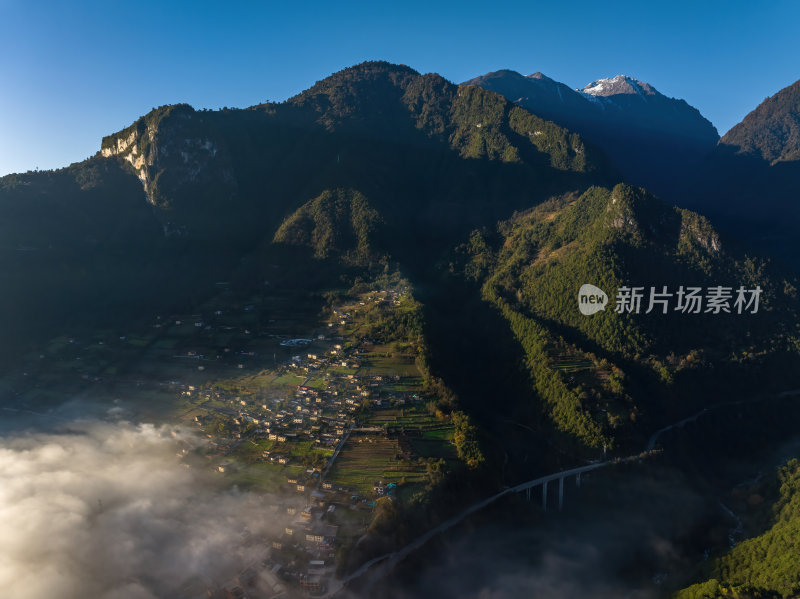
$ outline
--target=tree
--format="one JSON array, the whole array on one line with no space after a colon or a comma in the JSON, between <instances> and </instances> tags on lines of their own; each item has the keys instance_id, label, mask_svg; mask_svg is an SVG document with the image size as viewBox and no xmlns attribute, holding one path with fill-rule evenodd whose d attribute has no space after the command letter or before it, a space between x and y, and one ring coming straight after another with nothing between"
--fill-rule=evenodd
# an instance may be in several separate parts
<instances>
[{"instance_id":1,"label":"tree","mask_svg":"<svg viewBox=\"0 0 800 599\"><path fill-rule=\"evenodd\" d=\"M431 488L441 483L445 478L447 465L445 460L441 458L437 460L430 458L427 463L426 468L426 478L428 482L428 486Z\"/></svg>"},{"instance_id":2,"label":"tree","mask_svg":"<svg viewBox=\"0 0 800 599\"><path fill-rule=\"evenodd\" d=\"M455 427L454 440L459 458L466 463L470 469L474 469L484 463L485 459L481 451L477 438L478 431L466 414L460 411L452 412L452 420Z\"/></svg>"}]
</instances>

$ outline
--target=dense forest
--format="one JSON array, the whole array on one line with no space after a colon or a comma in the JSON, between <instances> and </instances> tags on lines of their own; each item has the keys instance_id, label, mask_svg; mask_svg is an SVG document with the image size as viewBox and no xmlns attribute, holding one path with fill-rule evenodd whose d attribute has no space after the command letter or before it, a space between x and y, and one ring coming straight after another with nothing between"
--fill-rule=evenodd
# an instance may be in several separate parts
<instances>
[{"instance_id":1,"label":"dense forest","mask_svg":"<svg viewBox=\"0 0 800 599\"><path fill-rule=\"evenodd\" d=\"M678 593L675 599L714 599L724 597L739 599L795 598L800 592L800 486L800 460L792 459L772 473L759 491L767 495L768 501L763 502L760 494L752 493L748 498L750 503L759 507L752 516L752 526L763 531L741 542L728 552L716 558L704 569L709 576L709 580L694 585Z\"/></svg>"},{"instance_id":2,"label":"dense forest","mask_svg":"<svg viewBox=\"0 0 800 599\"><path fill-rule=\"evenodd\" d=\"M571 195L555 198L500 224L495 232L474 231L468 243L462 244L456 264L466 277L481 283L483 298L497 307L523 349L532 384L555 428L588 447L611 446L618 437L634 440L642 419L661 419L723 400L727 393L756 394L766 391L764 381L750 378L755 372L774 372L771 382L777 390L791 383L791 374L783 366L797 361L796 291L792 283L762 260L730 250L708 220L692 212L671 207L642 190L619 184L614 189L594 188L579 196ZM656 310L647 315L645 300L640 313L620 313L613 307L616 290L627 284L675 292L682 286L706 287L721 284L754 288L758 283L768 289L757 314L699 312L695 314ZM603 311L587 318L576 309L578 288L588 282L608 291L612 303Z\"/></svg>"}]
</instances>

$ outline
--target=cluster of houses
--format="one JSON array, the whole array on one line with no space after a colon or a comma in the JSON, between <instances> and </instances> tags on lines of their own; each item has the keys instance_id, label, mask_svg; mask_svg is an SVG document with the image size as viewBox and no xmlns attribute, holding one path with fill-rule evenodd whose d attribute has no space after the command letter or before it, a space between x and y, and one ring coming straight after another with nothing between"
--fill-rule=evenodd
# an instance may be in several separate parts
<instances>
[{"instance_id":1,"label":"cluster of houses","mask_svg":"<svg viewBox=\"0 0 800 599\"><path fill-rule=\"evenodd\" d=\"M325 353L310 353L292 358L287 370L300 373L306 378L285 397L262 399L238 395L214 388L199 391L190 386L183 391L184 395L199 394L199 399L225 404L225 408L214 409L204 416L196 416L195 421L201 426L222 418L226 421L228 434L232 439L267 440L274 442L270 450L262 452L261 460L281 466L294 464L298 458L292 451L291 443L310 440L315 448L334 450L341 445L347 433L355 424L355 416L364 407L380 407L387 399L380 397L380 387L398 380L399 376L365 375L356 374L360 364L352 351L347 351L337 342ZM315 487L327 464L321 463L307 469L304 476L288 478L286 484L292 486L299 492L305 492ZM395 393L391 400L398 404L405 404L407 397ZM313 377L317 384L311 387L308 383ZM220 465L223 470L228 466Z\"/></svg>"},{"instance_id":2,"label":"cluster of houses","mask_svg":"<svg viewBox=\"0 0 800 599\"><path fill-rule=\"evenodd\" d=\"M311 494L310 502L302 509L290 503L277 508L284 511L288 521L282 532L272 540L269 561L270 568L279 568L284 579L290 580L311 594L323 592L327 585L327 581L335 572L335 549L340 527L332 522L338 504L329 501L333 498L329 493L316 491Z\"/></svg>"},{"instance_id":3,"label":"cluster of houses","mask_svg":"<svg viewBox=\"0 0 800 599\"><path fill-rule=\"evenodd\" d=\"M370 509L371 504L348 489L334 485L326 476L349 434L355 427L360 410L381 406L386 402L402 405L414 398L384 389L400 380L399 376L360 373L365 351L360 348L373 342L362 338L358 344L346 346L342 337L328 335L314 339L298 338L286 339L282 346L296 348L297 354L278 369L280 374L297 373L299 384L271 397L258 390L250 393L215 386L199 389L189 386L182 388L183 393L199 400L208 410L207 414L194 417L200 427L224 420L226 426L223 434L208 429L209 436L223 459L214 464L222 473L237 467L234 460L225 460L225 455L239 444L251 441L268 440L274 442L257 458L262 462L288 467L283 488L290 503L278 508L285 511L287 522L282 531L270 541L271 551L266 568L290 587L299 587L312 595L324 592L335 568L335 547L339 533L336 510ZM395 495L396 484L376 480L372 487L373 498ZM315 461L304 459L304 449L310 447L329 450L330 458ZM335 311L329 326L346 325L353 320L350 311ZM375 293L375 302L400 302L399 294L392 292ZM238 596L243 585L226 590ZM303 450L295 449L302 443Z\"/></svg>"}]
</instances>

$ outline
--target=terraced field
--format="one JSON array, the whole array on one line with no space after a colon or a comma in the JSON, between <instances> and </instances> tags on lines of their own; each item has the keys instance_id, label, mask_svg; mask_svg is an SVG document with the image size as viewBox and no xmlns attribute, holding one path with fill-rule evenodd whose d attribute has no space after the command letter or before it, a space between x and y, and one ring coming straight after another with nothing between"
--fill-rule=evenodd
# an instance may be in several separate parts
<instances>
[{"instance_id":1,"label":"terraced field","mask_svg":"<svg viewBox=\"0 0 800 599\"><path fill-rule=\"evenodd\" d=\"M364 426L379 426L402 427L406 433L418 432L427 438L438 438L444 441L452 437L453 428L448 422L440 420L428 413L424 407L416 404L414 405L373 410L364 421Z\"/></svg>"},{"instance_id":2,"label":"terraced field","mask_svg":"<svg viewBox=\"0 0 800 599\"><path fill-rule=\"evenodd\" d=\"M423 483L425 479L425 463L397 459L402 453L397 439L389 439L380 435L370 434L353 434L345 445L327 479L335 485L349 488L355 490L361 495L367 497L371 496L374 482L379 481L398 484Z\"/></svg>"}]
</instances>

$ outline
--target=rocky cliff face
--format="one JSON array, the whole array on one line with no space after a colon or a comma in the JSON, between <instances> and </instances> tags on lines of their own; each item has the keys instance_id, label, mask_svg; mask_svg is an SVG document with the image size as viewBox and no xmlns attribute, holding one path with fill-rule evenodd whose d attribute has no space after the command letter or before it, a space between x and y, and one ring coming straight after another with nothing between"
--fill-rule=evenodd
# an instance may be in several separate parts
<instances>
[{"instance_id":1,"label":"rocky cliff face","mask_svg":"<svg viewBox=\"0 0 800 599\"><path fill-rule=\"evenodd\" d=\"M206 186L211 185L224 197L232 197L236 191L236 180L229 156L215 132L213 126L203 118L203 113L199 113L187 105L176 105L156 109L119 133L104 138L101 145L101 155L105 157L118 157L128 163L144 186L145 192L150 203L159 208L170 209L186 195L199 192Z\"/></svg>"}]
</instances>

